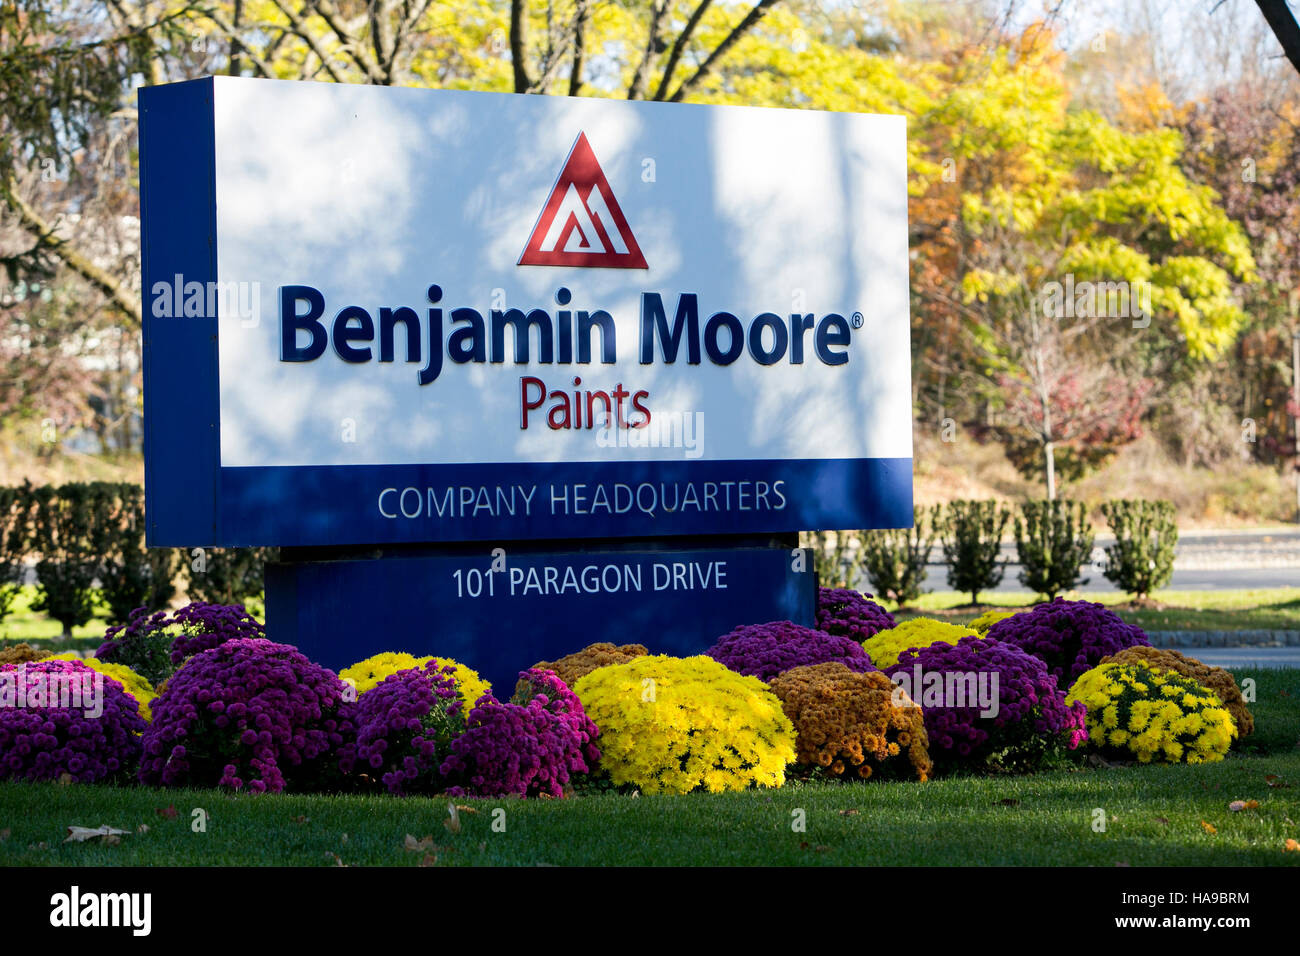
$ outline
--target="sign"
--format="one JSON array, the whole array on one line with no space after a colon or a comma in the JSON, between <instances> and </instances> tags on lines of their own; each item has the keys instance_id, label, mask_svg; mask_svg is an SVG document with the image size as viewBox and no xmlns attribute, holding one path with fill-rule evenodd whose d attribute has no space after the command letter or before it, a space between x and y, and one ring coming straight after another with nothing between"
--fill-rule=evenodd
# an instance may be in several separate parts
<instances>
[{"instance_id":1,"label":"sign","mask_svg":"<svg viewBox=\"0 0 1300 956\"><path fill-rule=\"evenodd\" d=\"M506 700L520 670L540 660L555 660L593 642L642 643L653 653L696 655L741 623L788 619L813 623L816 605L810 556L784 548L730 548L693 550L569 552L528 553L512 549L502 564L485 554L404 554L376 560L330 560L267 565L267 612L276 640L297 646L322 665L337 670L377 653L400 649L452 658L475 668ZM790 573L795 558L810 566L806 573Z\"/></svg>"},{"instance_id":2,"label":"sign","mask_svg":"<svg viewBox=\"0 0 1300 956\"><path fill-rule=\"evenodd\" d=\"M331 546L501 540L781 534L803 529L897 527L911 525L911 416L905 122L899 117L216 78L140 90L144 299L147 542L153 546Z\"/></svg>"}]
</instances>

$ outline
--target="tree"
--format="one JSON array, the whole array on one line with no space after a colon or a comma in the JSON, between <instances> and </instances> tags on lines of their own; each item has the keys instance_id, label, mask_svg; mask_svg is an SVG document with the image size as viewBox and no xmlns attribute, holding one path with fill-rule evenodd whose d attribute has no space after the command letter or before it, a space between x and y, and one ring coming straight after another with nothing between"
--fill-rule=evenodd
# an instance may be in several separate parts
<instances>
[{"instance_id":1,"label":"tree","mask_svg":"<svg viewBox=\"0 0 1300 956\"><path fill-rule=\"evenodd\" d=\"M1004 575L1006 560L1000 560L1002 536L1012 516L1007 509L992 501L957 500L947 504L940 531L942 546L948 567L947 576L950 587L971 594L971 605L977 605L979 593L997 587Z\"/></svg>"},{"instance_id":2,"label":"tree","mask_svg":"<svg viewBox=\"0 0 1300 956\"><path fill-rule=\"evenodd\" d=\"M1171 352L1197 362L1213 359L1232 344L1246 317L1233 299L1234 279L1253 279L1254 262L1245 235L1221 210L1212 191L1189 180L1177 165L1184 145L1176 130L1127 131L1088 111L1069 111L1060 55L1048 31L1038 30L1005 45L978 82L956 84L938 100L924 128L929 163L950 169L960 195L945 220L928 224L916 256L937 264L918 268L924 299L961 318L974 357L967 383L994 408L1012 407L1002 434L1039 444L1049 499L1056 494L1053 459L1060 440L1078 445L1097 431L1086 423L1063 434L1052 414L1072 389L1103 377L1140 384L1132 369L1159 366ZM940 175L925 182L926 194L951 190ZM1124 431L1098 435L1113 444ZM1072 370L1084 380L1072 385Z\"/></svg>"}]
</instances>

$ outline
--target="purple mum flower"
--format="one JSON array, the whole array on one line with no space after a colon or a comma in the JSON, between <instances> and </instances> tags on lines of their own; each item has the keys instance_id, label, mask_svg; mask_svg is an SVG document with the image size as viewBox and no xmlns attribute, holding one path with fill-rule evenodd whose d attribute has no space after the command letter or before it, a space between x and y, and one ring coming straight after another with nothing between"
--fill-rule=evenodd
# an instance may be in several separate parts
<instances>
[{"instance_id":1,"label":"purple mum flower","mask_svg":"<svg viewBox=\"0 0 1300 956\"><path fill-rule=\"evenodd\" d=\"M0 666L0 779L57 780L68 774L76 783L109 779L132 770L141 752L140 734L147 728L134 697L128 695L120 682L99 673L79 661L42 661Z\"/></svg>"},{"instance_id":2,"label":"purple mum flower","mask_svg":"<svg viewBox=\"0 0 1300 956\"><path fill-rule=\"evenodd\" d=\"M171 656L172 664L179 665L187 658L232 640L265 638L265 631L262 625L246 611L243 605L223 605L193 602L174 612L171 623L180 626L181 632L172 643Z\"/></svg>"},{"instance_id":3,"label":"purple mum flower","mask_svg":"<svg viewBox=\"0 0 1300 956\"><path fill-rule=\"evenodd\" d=\"M929 753L937 766L960 764L984 764L996 754L1001 765L1032 766L1053 749L1075 749L1088 737L1084 725L1085 707L1080 703L1066 705L1064 691L1042 661L1018 647L988 638L968 636L954 644L940 643L901 653L898 663L884 671L924 710L924 721L931 744Z\"/></svg>"},{"instance_id":4,"label":"purple mum flower","mask_svg":"<svg viewBox=\"0 0 1300 956\"><path fill-rule=\"evenodd\" d=\"M488 796L563 796L563 787L574 775L590 772L601 754L595 743L600 730L586 714L579 699L554 672L534 668L519 673L522 688L511 702L502 703L486 694L469 715L467 731L452 742L451 751L441 769L444 776L459 781L449 793Z\"/></svg>"},{"instance_id":5,"label":"purple mum flower","mask_svg":"<svg viewBox=\"0 0 1300 956\"><path fill-rule=\"evenodd\" d=\"M397 795L440 792L445 785L440 768L453 739L464 731L465 721L462 702L457 692L453 667L439 667L434 660L421 667L396 671L360 697L351 714L357 730L355 743L344 748L340 764L342 771L365 773L380 781L389 792Z\"/></svg>"},{"instance_id":6,"label":"purple mum flower","mask_svg":"<svg viewBox=\"0 0 1300 956\"><path fill-rule=\"evenodd\" d=\"M153 720L145 734L139 776L145 784L168 786L220 786L259 792L317 785L332 774L339 752L353 736L345 698L349 688L332 672L311 662L295 648L261 639L234 639L191 657L173 676L152 706Z\"/></svg>"},{"instance_id":7,"label":"purple mum flower","mask_svg":"<svg viewBox=\"0 0 1300 956\"><path fill-rule=\"evenodd\" d=\"M875 670L867 653L858 642L849 637L833 635L785 621L741 626L720 638L704 653L731 670L767 681L792 668L830 662L838 662L859 673Z\"/></svg>"},{"instance_id":8,"label":"purple mum flower","mask_svg":"<svg viewBox=\"0 0 1300 956\"><path fill-rule=\"evenodd\" d=\"M1059 598L995 623L985 632L988 638L1016 645L1042 660L1064 689L1070 687L1080 675L1098 665L1102 659L1132 646L1150 646L1142 628L1126 623L1116 614L1099 603L1066 600Z\"/></svg>"},{"instance_id":9,"label":"purple mum flower","mask_svg":"<svg viewBox=\"0 0 1300 956\"><path fill-rule=\"evenodd\" d=\"M859 644L883 630L892 628L897 624L892 615L881 606L870 599L873 595L846 588L819 588L816 615L816 628L833 635L847 636Z\"/></svg>"}]
</instances>

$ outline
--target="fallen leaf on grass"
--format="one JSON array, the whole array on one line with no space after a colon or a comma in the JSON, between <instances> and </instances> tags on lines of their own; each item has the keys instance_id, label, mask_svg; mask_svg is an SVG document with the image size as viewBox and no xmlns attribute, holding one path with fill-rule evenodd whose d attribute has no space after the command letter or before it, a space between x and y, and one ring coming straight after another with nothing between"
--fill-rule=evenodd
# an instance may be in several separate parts
<instances>
[{"instance_id":1,"label":"fallen leaf on grass","mask_svg":"<svg viewBox=\"0 0 1300 956\"><path fill-rule=\"evenodd\" d=\"M1005 798L998 801L996 805L1007 806L1016 806L1020 804L1019 799L1009 798Z\"/></svg>"},{"instance_id":2,"label":"fallen leaf on grass","mask_svg":"<svg viewBox=\"0 0 1300 956\"><path fill-rule=\"evenodd\" d=\"M1213 824L1201 819L1200 824L1207 834L1213 835L1217 833L1217 829Z\"/></svg>"},{"instance_id":3,"label":"fallen leaf on grass","mask_svg":"<svg viewBox=\"0 0 1300 956\"><path fill-rule=\"evenodd\" d=\"M61 785L69 785L75 782L75 777L69 772L66 771L61 773L57 781Z\"/></svg>"},{"instance_id":4,"label":"fallen leaf on grass","mask_svg":"<svg viewBox=\"0 0 1300 956\"><path fill-rule=\"evenodd\" d=\"M1232 812L1239 812L1248 809L1255 809L1259 807L1258 801L1252 800L1247 801L1235 800L1228 805L1228 809Z\"/></svg>"},{"instance_id":5,"label":"fallen leaf on grass","mask_svg":"<svg viewBox=\"0 0 1300 956\"><path fill-rule=\"evenodd\" d=\"M454 804L455 808L459 811L475 815L479 814L479 810L471 806L466 805Z\"/></svg>"},{"instance_id":6,"label":"fallen leaf on grass","mask_svg":"<svg viewBox=\"0 0 1300 956\"><path fill-rule=\"evenodd\" d=\"M461 832L461 824L457 805L452 803L448 805L449 818L443 821L444 827L451 833L456 834Z\"/></svg>"},{"instance_id":7,"label":"fallen leaf on grass","mask_svg":"<svg viewBox=\"0 0 1300 956\"><path fill-rule=\"evenodd\" d=\"M338 855L328 850L325 855L334 860L334 865L337 867L347 867L348 865L344 863Z\"/></svg>"},{"instance_id":8,"label":"fallen leaf on grass","mask_svg":"<svg viewBox=\"0 0 1300 956\"><path fill-rule=\"evenodd\" d=\"M121 836L127 835L127 831L104 825L96 828L73 826L67 826L68 835L63 842L84 842L99 838L106 844L115 845L121 842Z\"/></svg>"},{"instance_id":9,"label":"fallen leaf on grass","mask_svg":"<svg viewBox=\"0 0 1300 956\"><path fill-rule=\"evenodd\" d=\"M1156 822L1158 822L1164 825L1168 825L1170 821L1167 817L1158 816L1154 818Z\"/></svg>"},{"instance_id":10,"label":"fallen leaf on grass","mask_svg":"<svg viewBox=\"0 0 1300 956\"><path fill-rule=\"evenodd\" d=\"M178 812L174 806L175 805L170 805L165 808L157 808L156 812L158 815L167 819L174 819L178 816Z\"/></svg>"},{"instance_id":11,"label":"fallen leaf on grass","mask_svg":"<svg viewBox=\"0 0 1300 956\"><path fill-rule=\"evenodd\" d=\"M150 829L148 825L144 824L140 824L137 828L136 832L142 834L147 833Z\"/></svg>"},{"instance_id":12,"label":"fallen leaf on grass","mask_svg":"<svg viewBox=\"0 0 1300 956\"><path fill-rule=\"evenodd\" d=\"M1290 784L1286 783L1277 774L1266 774L1265 779L1266 785L1270 788L1278 789L1289 788Z\"/></svg>"},{"instance_id":13,"label":"fallen leaf on grass","mask_svg":"<svg viewBox=\"0 0 1300 956\"><path fill-rule=\"evenodd\" d=\"M407 851L414 852L425 851L434 845L432 836L427 835L418 841L414 836L409 833L405 835L404 843L404 847Z\"/></svg>"},{"instance_id":14,"label":"fallen leaf on grass","mask_svg":"<svg viewBox=\"0 0 1300 956\"><path fill-rule=\"evenodd\" d=\"M1284 844L1284 852L1291 851L1300 851L1300 842L1289 837Z\"/></svg>"},{"instance_id":15,"label":"fallen leaf on grass","mask_svg":"<svg viewBox=\"0 0 1300 956\"><path fill-rule=\"evenodd\" d=\"M292 822L299 824L305 824L310 822L310 818L304 815L299 815L292 818Z\"/></svg>"},{"instance_id":16,"label":"fallen leaf on grass","mask_svg":"<svg viewBox=\"0 0 1300 956\"><path fill-rule=\"evenodd\" d=\"M840 815L847 816L851 816L858 815L859 811L855 809L847 809L838 811Z\"/></svg>"},{"instance_id":17,"label":"fallen leaf on grass","mask_svg":"<svg viewBox=\"0 0 1300 956\"><path fill-rule=\"evenodd\" d=\"M437 855L426 853L420 861L418 865L420 867L429 867L437 865Z\"/></svg>"}]
</instances>

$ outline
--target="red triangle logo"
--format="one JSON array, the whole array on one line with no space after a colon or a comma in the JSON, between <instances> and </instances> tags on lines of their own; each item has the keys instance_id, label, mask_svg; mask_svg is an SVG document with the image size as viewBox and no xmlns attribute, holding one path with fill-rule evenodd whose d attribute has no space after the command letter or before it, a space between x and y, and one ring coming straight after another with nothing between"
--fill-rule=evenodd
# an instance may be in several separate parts
<instances>
[{"instance_id":1,"label":"red triangle logo","mask_svg":"<svg viewBox=\"0 0 1300 956\"><path fill-rule=\"evenodd\" d=\"M580 132L523 251L517 265L648 269L646 261L584 133Z\"/></svg>"}]
</instances>

